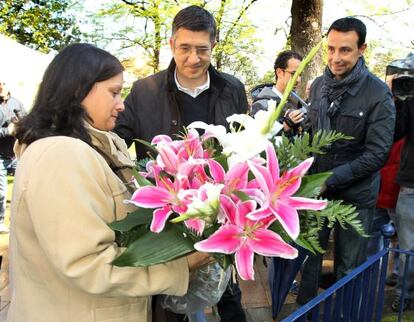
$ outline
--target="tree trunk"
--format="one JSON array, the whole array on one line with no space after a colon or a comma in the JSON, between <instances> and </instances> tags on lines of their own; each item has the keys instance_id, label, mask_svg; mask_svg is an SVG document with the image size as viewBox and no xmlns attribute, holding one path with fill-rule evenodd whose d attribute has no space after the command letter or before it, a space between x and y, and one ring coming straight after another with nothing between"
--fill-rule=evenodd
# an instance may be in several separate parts
<instances>
[{"instance_id":1,"label":"tree trunk","mask_svg":"<svg viewBox=\"0 0 414 322\"><path fill-rule=\"evenodd\" d=\"M227 3L227 0L221 0L220 8L216 17L217 34L216 36L217 46L214 57L215 59L215 68L220 71L221 71L222 67L223 53L223 48L222 50L223 45L221 43L223 40L221 36L222 36L222 20L225 12L225 8Z\"/></svg>"},{"instance_id":2,"label":"tree trunk","mask_svg":"<svg viewBox=\"0 0 414 322\"><path fill-rule=\"evenodd\" d=\"M153 68L153 72L156 73L159 71L160 57L160 52L162 44L162 40L161 33L162 24L160 14L160 1L155 1L153 4L153 10L154 12L152 17L154 25L154 32L155 36L154 41L154 55L152 60Z\"/></svg>"},{"instance_id":3,"label":"tree trunk","mask_svg":"<svg viewBox=\"0 0 414 322\"><path fill-rule=\"evenodd\" d=\"M297 52L304 56L318 43L319 43L322 37L322 24L323 0L292 0L292 5L291 9L292 21L290 32L291 44L292 50ZM305 90L307 81L321 74L324 66L322 64L322 52L320 50L309 64L302 75L301 85L298 89L299 94L304 97Z\"/></svg>"},{"instance_id":4,"label":"tree trunk","mask_svg":"<svg viewBox=\"0 0 414 322\"><path fill-rule=\"evenodd\" d=\"M159 71L160 57L160 52L162 44L161 29L161 27L160 18L158 14L157 17L154 21L155 29L154 52L153 60L152 62L153 72L156 73Z\"/></svg>"}]
</instances>

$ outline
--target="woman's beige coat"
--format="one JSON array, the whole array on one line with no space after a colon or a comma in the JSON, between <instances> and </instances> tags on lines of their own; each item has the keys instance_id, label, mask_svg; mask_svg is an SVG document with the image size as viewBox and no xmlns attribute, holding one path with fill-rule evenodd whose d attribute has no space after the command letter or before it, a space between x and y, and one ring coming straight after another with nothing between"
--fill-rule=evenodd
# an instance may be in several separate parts
<instances>
[{"instance_id":1,"label":"woman's beige coat","mask_svg":"<svg viewBox=\"0 0 414 322\"><path fill-rule=\"evenodd\" d=\"M186 292L188 284L188 266L185 258L164 264L145 268L117 267L110 264L122 251L114 242L114 233L106 224L125 217L128 210L123 200L130 198L125 186L107 164L108 158L120 163L126 155L119 156L119 148L126 151L126 146L111 133L96 131L94 140L106 147L105 158L81 140L61 136L42 139L17 152L21 154L15 179L12 204L10 241L11 283L12 296L7 322L143 322L151 320L150 303L152 294L168 294L181 295Z\"/></svg>"}]
</instances>

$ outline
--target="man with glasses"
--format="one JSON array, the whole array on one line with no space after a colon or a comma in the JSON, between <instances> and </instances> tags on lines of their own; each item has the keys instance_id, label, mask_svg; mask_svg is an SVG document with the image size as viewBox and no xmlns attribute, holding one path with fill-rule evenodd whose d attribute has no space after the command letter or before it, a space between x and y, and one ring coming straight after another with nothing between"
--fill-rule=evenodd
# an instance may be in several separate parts
<instances>
[{"instance_id":1,"label":"man with glasses","mask_svg":"<svg viewBox=\"0 0 414 322\"><path fill-rule=\"evenodd\" d=\"M289 81L296 71L302 59L301 55L293 51L288 50L280 53L277 57L274 64L274 70L276 82L273 84L259 85L252 90L252 100L253 98L252 113L254 114L261 110L267 110L269 101L276 101L276 105L280 102ZM303 106L298 106L291 101L288 101L282 112L282 117L278 120L283 126L283 130L287 136L293 137L295 135L301 132L300 124L304 119L304 111L299 108ZM298 77L297 84L300 84L300 77Z\"/></svg>"},{"instance_id":2,"label":"man with glasses","mask_svg":"<svg viewBox=\"0 0 414 322\"><path fill-rule=\"evenodd\" d=\"M130 145L135 138L151 141L153 137L160 134L175 135L182 133L184 127L195 121L202 121L209 124L222 125L228 128L226 117L236 113L247 113L248 105L244 86L236 77L217 71L211 64L211 52L215 45L216 33L216 26L214 18L209 12L199 6L190 6L178 12L173 21L170 45L173 57L168 68L156 74L135 82L125 101L125 111L120 114L114 131ZM237 283L230 282L229 286L218 304L218 310L222 322L241 322L246 321L241 304L241 293ZM155 321L183 321L184 317L166 311L162 312L156 308L154 316ZM147 151L143 145L136 143L136 154L138 160L145 157Z\"/></svg>"},{"instance_id":3,"label":"man with glasses","mask_svg":"<svg viewBox=\"0 0 414 322\"><path fill-rule=\"evenodd\" d=\"M151 141L153 137L159 134L175 135L181 133L184 127L195 121L202 121L211 124L228 126L226 118L235 113L247 113L248 105L244 86L236 77L217 71L211 64L211 53L215 45L216 29L214 18L209 12L199 6L190 6L180 11L175 17L173 21L171 38L169 42L173 57L168 68L158 73L136 81L125 101L125 110L118 118L115 132L125 139L129 146L135 138ZM146 156L146 151L143 145L136 143L136 153L138 160Z\"/></svg>"}]
</instances>

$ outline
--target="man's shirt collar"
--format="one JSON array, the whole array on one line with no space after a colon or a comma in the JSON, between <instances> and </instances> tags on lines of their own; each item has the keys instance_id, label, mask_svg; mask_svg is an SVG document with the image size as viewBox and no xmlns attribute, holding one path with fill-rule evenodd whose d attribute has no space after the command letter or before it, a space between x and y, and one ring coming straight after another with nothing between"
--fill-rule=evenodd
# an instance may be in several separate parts
<instances>
[{"instance_id":1,"label":"man's shirt collar","mask_svg":"<svg viewBox=\"0 0 414 322\"><path fill-rule=\"evenodd\" d=\"M273 92L281 99L283 96L283 95L276 87L276 86L275 84L272 88Z\"/></svg>"},{"instance_id":2,"label":"man's shirt collar","mask_svg":"<svg viewBox=\"0 0 414 322\"><path fill-rule=\"evenodd\" d=\"M209 89L210 87L210 76L208 70L207 73L207 79L205 83L193 89L187 88L180 85L177 78L177 69L175 69L174 76L175 82L177 86L178 90L179 90L189 95L194 98L195 98L203 92Z\"/></svg>"}]
</instances>

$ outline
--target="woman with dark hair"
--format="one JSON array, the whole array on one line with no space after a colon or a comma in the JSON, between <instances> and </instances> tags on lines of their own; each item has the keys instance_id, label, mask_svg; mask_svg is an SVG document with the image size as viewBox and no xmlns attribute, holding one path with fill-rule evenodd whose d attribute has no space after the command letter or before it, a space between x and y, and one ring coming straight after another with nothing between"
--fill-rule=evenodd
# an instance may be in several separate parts
<instances>
[{"instance_id":1,"label":"woman with dark hair","mask_svg":"<svg viewBox=\"0 0 414 322\"><path fill-rule=\"evenodd\" d=\"M12 297L7 322L86 322L99 321L116 322L127 321L134 322L151 321L150 294L182 295L187 291L189 271L209 261L208 255L199 252L164 264L147 267L115 267L111 263L123 250L116 245L114 232L108 227L108 223L124 218L130 209L123 201L130 198L132 165L125 144L116 134L111 132L118 116L124 109L120 94L123 83L123 67L117 59L107 52L87 44L74 44L62 50L51 63L45 73L33 108L30 113L17 124L16 131L17 143L14 150L20 159L15 178L12 205L10 244L10 268Z\"/></svg>"}]
</instances>

